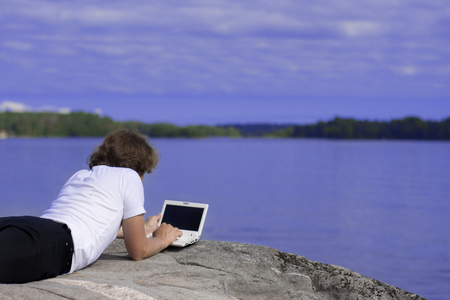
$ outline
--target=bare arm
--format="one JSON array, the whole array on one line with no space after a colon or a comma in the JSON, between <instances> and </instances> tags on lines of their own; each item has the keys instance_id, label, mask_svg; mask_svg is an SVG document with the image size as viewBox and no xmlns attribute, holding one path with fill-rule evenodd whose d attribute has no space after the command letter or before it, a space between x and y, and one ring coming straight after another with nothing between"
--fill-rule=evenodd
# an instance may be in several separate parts
<instances>
[{"instance_id":1,"label":"bare arm","mask_svg":"<svg viewBox=\"0 0 450 300\"><path fill-rule=\"evenodd\" d=\"M126 247L129 254L133 260L142 260L159 252L169 246L178 237L182 235L182 233L179 229L168 224L163 223L160 227L155 230L152 238L147 238L147 234L152 232L145 233L147 231L151 231L156 217L159 221L160 215L149 218L145 223L143 214L123 220L122 225L123 235Z\"/></svg>"},{"instance_id":2,"label":"bare arm","mask_svg":"<svg viewBox=\"0 0 450 300\"><path fill-rule=\"evenodd\" d=\"M157 228L158 230L158 223L161 217L161 213L157 214L159 215L152 216L146 219L145 223L145 232L148 237L149 234L153 234L153 233ZM117 234L117 238L123 238L123 229L122 225L121 225Z\"/></svg>"}]
</instances>

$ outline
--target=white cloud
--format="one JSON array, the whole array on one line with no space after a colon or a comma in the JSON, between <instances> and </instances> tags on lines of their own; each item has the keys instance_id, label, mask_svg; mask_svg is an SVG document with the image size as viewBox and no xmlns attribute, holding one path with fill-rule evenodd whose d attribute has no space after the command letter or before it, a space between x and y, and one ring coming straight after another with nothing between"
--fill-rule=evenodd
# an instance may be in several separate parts
<instances>
[{"instance_id":1,"label":"white cloud","mask_svg":"<svg viewBox=\"0 0 450 300\"><path fill-rule=\"evenodd\" d=\"M44 106L35 109L30 106L27 105L19 102L9 101L4 101L0 103L0 110L1 112L5 111L12 112L53 112L61 114L67 114L71 113L71 109L67 107Z\"/></svg>"},{"instance_id":2,"label":"white cloud","mask_svg":"<svg viewBox=\"0 0 450 300\"><path fill-rule=\"evenodd\" d=\"M377 34L381 33L381 27L378 23L374 22L366 21L345 21L341 23L341 28L346 35L350 37L358 37Z\"/></svg>"},{"instance_id":3,"label":"white cloud","mask_svg":"<svg viewBox=\"0 0 450 300\"><path fill-rule=\"evenodd\" d=\"M31 107L21 103L10 101L2 101L4 102L0 103L0 111L20 112L25 112L32 111L32 109Z\"/></svg>"},{"instance_id":4,"label":"white cloud","mask_svg":"<svg viewBox=\"0 0 450 300\"><path fill-rule=\"evenodd\" d=\"M417 74L418 72L417 68L414 66L404 66L399 68L399 72L404 75L411 76L413 76Z\"/></svg>"},{"instance_id":5,"label":"white cloud","mask_svg":"<svg viewBox=\"0 0 450 300\"><path fill-rule=\"evenodd\" d=\"M67 107L63 107L47 106L43 106L34 110L34 111L41 112L53 112L61 114L67 114L71 113L71 109Z\"/></svg>"},{"instance_id":6,"label":"white cloud","mask_svg":"<svg viewBox=\"0 0 450 300\"><path fill-rule=\"evenodd\" d=\"M69 114L71 113L71 109L69 108L59 108L58 111L58 113L63 114Z\"/></svg>"},{"instance_id":7,"label":"white cloud","mask_svg":"<svg viewBox=\"0 0 450 300\"><path fill-rule=\"evenodd\" d=\"M418 72L439 73L441 77L448 76L438 69L448 60L448 39L435 37L441 31L447 32L445 13L439 6L440 1L418 7L417 1L408 2L381 0L368 0L363 4L355 0L342 0L319 2L288 0L272 1L268 0L230 1L219 0L157 1L118 1L96 2L82 0L74 2L19 0L4 0L2 4L0 33L4 38L0 45L0 68L4 71L3 92L23 92L23 82L27 82L27 93L41 93L90 94L96 92L174 95L224 94L241 96L245 94L302 95L317 94L310 83L327 85L331 94L332 88L352 85L356 77L360 84L371 86L374 79L389 81L382 70L390 70L392 74L406 74L400 78L411 79ZM425 54L436 62L431 65L425 58ZM416 67L398 68L411 64Z\"/></svg>"},{"instance_id":8,"label":"white cloud","mask_svg":"<svg viewBox=\"0 0 450 300\"><path fill-rule=\"evenodd\" d=\"M3 46L14 50L23 51L28 51L33 49L35 47L30 43L18 41L6 41L2 43Z\"/></svg>"}]
</instances>

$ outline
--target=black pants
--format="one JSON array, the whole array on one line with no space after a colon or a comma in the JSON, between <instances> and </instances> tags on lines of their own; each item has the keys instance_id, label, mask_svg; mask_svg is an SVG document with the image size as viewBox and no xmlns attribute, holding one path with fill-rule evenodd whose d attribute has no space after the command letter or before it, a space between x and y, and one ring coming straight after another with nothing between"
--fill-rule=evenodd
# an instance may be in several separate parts
<instances>
[{"instance_id":1,"label":"black pants","mask_svg":"<svg viewBox=\"0 0 450 300\"><path fill-rule=\"evenodd\" d=\"M20 217L10 217L0 218L0 283L22 283L55 277L58 275L69 272L71 267L73 250L73 243L71 233L67 225L50 220L36 217L26 216Z\"/></svg>"}]
</instances>

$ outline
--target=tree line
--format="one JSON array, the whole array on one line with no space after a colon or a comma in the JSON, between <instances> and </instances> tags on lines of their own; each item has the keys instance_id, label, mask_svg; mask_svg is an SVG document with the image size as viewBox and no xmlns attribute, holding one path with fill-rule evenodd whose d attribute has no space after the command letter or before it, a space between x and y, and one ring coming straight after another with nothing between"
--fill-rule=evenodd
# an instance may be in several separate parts
<instances>
[{"instance_id":1,"label":"tree line","mask_svg":"<svg viewBox=\"0 0 450 300\"><path fill-rule=\"evenodd\" d=\"M66 114L62 114L42 112L36 113L27 112L23 113L7 112L0 112L0 133L9 137L97 137L104 136L110 131L122 128L136 130L151 137L167 137L174 138L178 137L195 138L220 136L227 137L274 137L307 138L350 139L403 139L426 140L450 140L450 118L439 121L425 121L415 117L410 117L388 121L364 121L352 119L335 118L327 122L322 121L315 124L305 125L250 124L234 124L218 126L206 126L202 125L178 126L168 123L156 123L150 124L138 122L117 122L108 117L102 117L96 114L77 112Z\"/></svg>"},{"instance_id":2,"label":"tree line","mask_svg":"<svg viewBox=\"0 0 450 300\"><path fill-rule=\"evenodd\" d=\"M282 137L311 138L346 139L398 139L421 140L450 140L450 118L440 121L425 121L415 117L410 117L388 121L363 121L352 119L344 119L336 117L332 120L327 122L321 122L311 125L300 125L288 126L283 129L278 130L265 136Z\"/></svg>"},{"instance_id":3,"label":"tree line","mask_svg":"<svg viewBox=\"0 0 450 300\"><path fill-rule=\"evenodd\" d=\"M97 137L104 136L112 130L123 129L137 130L143 134L153 137L181 137L192 138L218 136L239 137L240 133L237 129L230 127L208 126L194 125L182 127L167 123L162 123L148 124L137 122L116 122L108 117L100 117L100 115L81 112L76 112L67 114L63 114L44 112L35 113L27 112L23 113L9 112L0 112L0 131L9 137Z\"/></svg>"}]
</instances>

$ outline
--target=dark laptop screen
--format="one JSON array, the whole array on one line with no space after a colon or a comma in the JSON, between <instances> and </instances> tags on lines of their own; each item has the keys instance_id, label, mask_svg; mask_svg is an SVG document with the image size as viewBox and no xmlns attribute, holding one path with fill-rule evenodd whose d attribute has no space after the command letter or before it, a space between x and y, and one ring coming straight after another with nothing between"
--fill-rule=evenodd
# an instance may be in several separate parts
<instances>
[{"instance_id":1,"label":"dark laptop screen","mask_svg":"<svg viewBox=\"0 0 450 300\"><path fill-rule=\"evenodd\" d=\"M164 214L162 221L180 229L186 230L197 231L199 228L201 221L203 212L203 208L192 207L178 206L171 205L167 204L165 209Z\"/></svg>"}]
</instances>

